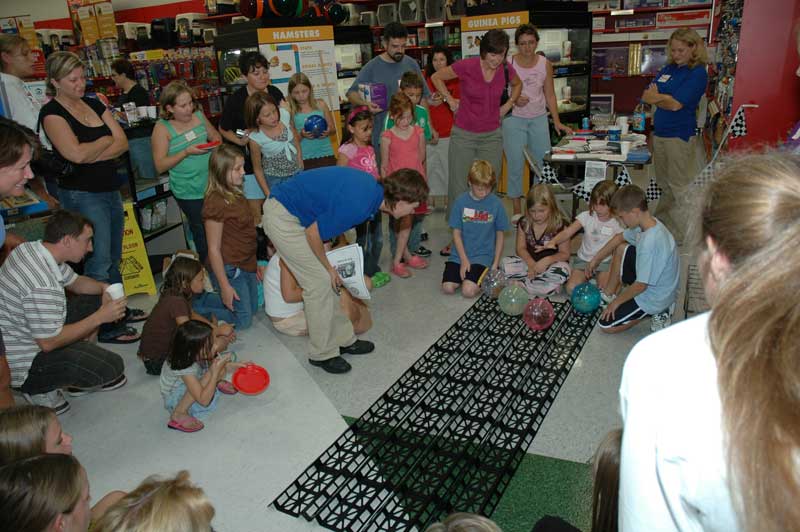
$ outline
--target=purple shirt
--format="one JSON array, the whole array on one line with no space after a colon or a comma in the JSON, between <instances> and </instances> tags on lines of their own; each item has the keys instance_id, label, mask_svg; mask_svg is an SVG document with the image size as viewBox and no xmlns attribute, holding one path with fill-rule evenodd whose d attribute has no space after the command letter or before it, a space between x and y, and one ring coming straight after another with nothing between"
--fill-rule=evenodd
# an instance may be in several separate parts
<instances>
[{"instance_id":1,"label":"purple shirt","mask_svg":"<svg viewBox=\"0 0 800 532\"><path fill-rule=\"evenodd\" d=\"M459 78L461 99L455 115L455 125L463 130L475 133L481 133L494 131L500 127L500 116L499 111L501 95L505 85L505 77L502 65L496 70L493 78L489 83L484 80L479 57L474 57L455 62L451 67ZM512 66L508 64L509 85L516 73Z\"/></svg>"}]
</instances>

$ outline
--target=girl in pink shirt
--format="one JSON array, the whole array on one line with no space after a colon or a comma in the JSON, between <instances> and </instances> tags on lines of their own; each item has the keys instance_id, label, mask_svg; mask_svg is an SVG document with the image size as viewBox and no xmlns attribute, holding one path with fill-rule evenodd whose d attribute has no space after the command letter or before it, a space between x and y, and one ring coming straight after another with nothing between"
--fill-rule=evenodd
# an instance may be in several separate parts
<instances>
[{"instance_id":1,"label":"girl in pink shirt","mask_svg":"<svg viewBox=\"0 0 800 532\"><path fill-rule=\"evenodd\" d=\"M402 168L410 168L416 170L425 177L426 142L423 130L414 124L414 103L400 91L392 97L389 107L389 115L394 121L395 125L381 134L381 172L384 176ZM408 250L418 250L420 245L420 231L422 216L418 214L413 214L398 220L390 219L390 243L393 259L391 272L402 278L410 277L411 273L407 267L421 269L428 267L428 262L420 256L414 255Z\"/></svg>"}]
</instances>

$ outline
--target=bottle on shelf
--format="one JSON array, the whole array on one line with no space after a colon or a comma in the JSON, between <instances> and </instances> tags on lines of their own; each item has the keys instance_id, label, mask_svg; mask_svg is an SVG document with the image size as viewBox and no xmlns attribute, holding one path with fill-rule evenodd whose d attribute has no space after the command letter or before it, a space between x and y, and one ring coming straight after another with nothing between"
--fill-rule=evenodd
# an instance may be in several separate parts
<instances>
[{"instance_id":1,"label":"bottle on shelf","mask_svg":"<svg viewBox=\"0 0 800 532\"><path fill-rule=\"evenodd\" d=\"M644 132L646 128L646 122L647 116L649 109L649 105L645 103L640 99L639 102L635 108L632 119L632 130L640 132Z\"/></svg>"}]
</instances>

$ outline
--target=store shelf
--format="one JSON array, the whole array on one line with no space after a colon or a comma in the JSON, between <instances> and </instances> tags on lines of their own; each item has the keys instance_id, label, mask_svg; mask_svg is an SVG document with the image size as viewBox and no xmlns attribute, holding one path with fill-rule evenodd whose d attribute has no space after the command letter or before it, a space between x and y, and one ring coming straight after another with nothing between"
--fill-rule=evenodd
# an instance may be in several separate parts
<instances>
[{"instance_id":1,"label":"store shelf","mask_svg":"<svg viewBox=\"0 0 800 532\"><path fill-rule=\"evenodd\" d=\"M404 27L411 28L425 27L429 25L430 27L451 26L455 26L460 24L460 20L444 20L446 21L434 22L425 22L403 23ZM383 30L385 26L371 26L370 29L374 31L377 30Z\"/></svg>"},{"instance_id":2,"label":"store shelf","mask_svg":"<svg viewBox=\"0 0 800 532\"><path fill-rule=\"evenodd\" d=\"M651 78L655 76L655 74L643 74L623 75L617 74L607 75L597 74L593 74L592 77L594 79L603 79L607 80L617 78L625 79L632 78Z\"/></svg>"},{"instance_id":3,"label":"store shelf","mask_svg":"<svg viewBox=\"0 0 800 532\"><path fill-rule=\"evenodd\" d=\"M604 15L610 15L613 13L618 13L612 16L628 16L645 13L669 11L678 11L695 10L710 9L712 6L711 2L706 4L699 4L682 6L666 7L648 7L628 9L602 10L590 12L593 16Z\"/></svg>"},{"instance_id":4,"label":"store shelf","mask_svg":"<svg viewBox=\"0 0 800 532\"><path fill-rule=\"evenodd\" d=\"M199 22L209 21L210 22L221 22L239 16L243 16L241 13L237 12L236 13L222 14L209 16L205 18L201 19L195 19Z\"/></svg>"},{"instance_id":5,"label":"store shelf","mask_svg":"<svg viewBox=\"0 0 800 532\"><path fill-rule=\"evenodd\" d=\"M432 49L434 45L428 45L424 46L406 46L404 50L421 50ZM461 48L461 44L450 44L444 45L448 48L459 49ZM373 51L376 53L382 53L386 50L383 48L375 48Z\"/></svg>"},{"instance_id":6,"label":"store shelf","mask_svg":"<svg viewBox=\"0 0 800 532\"><path fill-rule=\"evenodd\" d=\"M143 232L143 240L146 242L179 227L182 227L182 222L176 222L172 223L169 223L163 227L149 232Z\"/></svg>"}]
</instances>

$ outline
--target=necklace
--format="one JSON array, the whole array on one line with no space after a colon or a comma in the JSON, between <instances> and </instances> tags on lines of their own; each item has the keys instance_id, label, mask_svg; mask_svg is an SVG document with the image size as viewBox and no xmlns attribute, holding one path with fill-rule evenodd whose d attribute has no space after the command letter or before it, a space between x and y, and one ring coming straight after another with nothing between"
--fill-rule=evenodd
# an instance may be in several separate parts
<instances>
[{"instance_id":1,"label":"necklace","mask_svg":"<svg viewBox=\"0 0 800 532\"><path fill-rule=\"evenodd\" d=\"M85 108L79 111L70 105L68 105L63 101L56 96L56 100L74 117L81 122L88 126L91 118L91 114L86 111Z\"/></svg>"}]
</instances>

